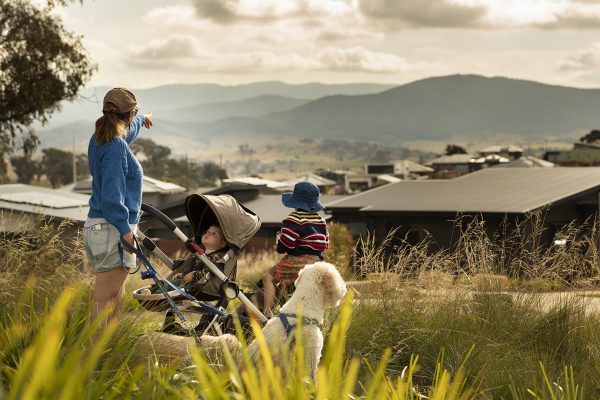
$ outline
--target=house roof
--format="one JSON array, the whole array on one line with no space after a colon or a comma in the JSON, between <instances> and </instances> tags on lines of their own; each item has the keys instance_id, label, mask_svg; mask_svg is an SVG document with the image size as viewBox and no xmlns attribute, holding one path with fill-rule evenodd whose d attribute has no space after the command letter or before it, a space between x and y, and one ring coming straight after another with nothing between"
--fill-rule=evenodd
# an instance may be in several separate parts
<instances>
[{"instance_id":1,"label":"house roof","mask_svg":"<svg viewBox=\"0 0 600 400\"><path fill-rule=\"evenodd\" d=\"M183 187L172 183L161 181L157 179L146 176L143 176L142 187L142 193L159 193L164 194L177 193L181 193L187 190ZM91 176L78 181L74 184L70 184L62 187L61 190L68 190L83 193L91 193L92 179Z\"/></svg>"},{"instance_id":2,"label":"house roof","mask_svg":"<svg viewBox=\"0 0 600 400\"><path fill-rule=\"evenodd\" d=\"M523 149L517 146L511 145L495 145L484 148L478 151L480 153L504 153L523 152Z\"/></svg>"},{"instance_id":3,"label":"house roof","mask_svg":"<svg viewBox=\"0 0 600 400\"><path fill-rule=\"evenodd\" d=\"M477 164L482 164L494 161L494 162L503 163L507 163L511 161L509 158L504 157L497 154L490 154L485 156L474 158L471 159L470 163Z\"/></svg>"},{"instance_id":4,"label":"house roof","mask_svg":"<svg viewBox=\"0 0 600 400\"><path fill-rule=\"evenodd\" d=\"M281 201L281 194L260 194L250 200L240 202L259 216L263 225L279 225L284 218L289 214L291 210L283 205ZM320 195L320 201L325 205L333 201L338 200L344 196L334 195ZM174 220L177 222L187 221L187 216L183 216ZM320 214L327 219L332 217L322 212Z\"/></svg>"},{"instance_id":5,"label":"house roof","mask_svg":"<svg viewBox=\"0 0 600 400\"><path fill-rule=\"evenodd\" d=\"M555 166L555 164L551 162L531 156L524 156L520 158L506 163L499 164L493 168L551 168Z\"/></svg>"},{"instance_id":6,"label":"house roof","mask_svg":"<svg viewBox=\"0 0 600 400\"><path fill-rule=\"evenodd\" d=\"M403 161L398 161L394 163L394 174L402 174L410 172L419 172L424 173L433 172L433 169L410 160L401 160Z\"/></svg>"},{"instance_id":7,"label":"house roof","mask_svg":"<svg viewBox=\"0 0 600 400\"><path fill-rule=\"evenodd\" d=\"M382 174L377 176L377 179L381 181L389 183L393 183L402 181L403 180L399 178L392 175L386 174Z\"/></svg>"},{"instance_id":8,"label":"house roof","mask_svg":"<svg viewBox=\"0 0 600 400\"><path fill-rule=\"evenodd\" d=\"M600 168L591 167L573 168L496 168L486 169L449 180L404 181L387 185L341 199L328 205L329 210L357 209L366 212L451 213L464 212L487 213L525 213L588 191L600 189Z\"/></svg>"},{"instance_id":9,"label":"house roof","mask_svg":"<svg viewBox=\"0 0 600 400\"><path fill-rule=\"evenodd\" d=\"M280 189L285 188L289 186L289 184L277 181L269 180L253 177L238 177L236 178L223 179L223 184L240 184L254 186L265 186L268 188L276 189Z\"/></svg>"},{"instance_id":10,"label":"house roof","mask_svg":"<svg viewBox=\"0 0 600 400\"><path fill-rule=\"evenodd\" d=\"M447 164L468 164L473 157L468 154L455 154L449 155L441 156L437 158L426 163L426 165Z\"/></svg>"},{"instance_id":11,"label":"house roof","mask_svg":"<svg viewBox=\"0 0 600 400\"><path fill-rule=\"evenodd\" d=\"M89 208L89 195L80 194L68 191L52 189L22 184L8 184L6 185L0 185L0 209L26 213L43 215L82 222L86 221Z\"/></svg>"},{"instance_id":12,"label":"house roof","mask_svg":"<svg viewBox=\"0 0 600 400\"><path fill-rule=\"evenodd\" d=\"M309 173L295 178L284 181L289 187L293 187L296 183L309 181L317 186L332 186L336 184L336 182L332 180L315 174Z\"/></svg>"}]
</instances>

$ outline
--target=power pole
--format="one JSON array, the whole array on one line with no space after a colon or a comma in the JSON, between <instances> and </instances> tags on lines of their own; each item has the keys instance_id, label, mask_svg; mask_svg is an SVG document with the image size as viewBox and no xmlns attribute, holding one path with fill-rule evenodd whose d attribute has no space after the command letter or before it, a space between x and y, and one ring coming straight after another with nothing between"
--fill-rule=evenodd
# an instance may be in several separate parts
<instances>
[{"instance_id":1,"label":"power pole","mask_svg":"<svg viewBox=\"0 0 600 400\"><path fill-rule=\"evenodd\" d=\"M72 159L73 179L73 183L76 184L77 180L76 158L75 149L75 138L73 135L72 140Z\"/></svg>"},{"instance_id":2,"label":"power pole","mask_svg":"<svg viewBox=\"0 0 600 400\"><path fill-rule=\"evenodd\" d=\"M184 179L184 186L189 192L188 181L188 167L189 169L188 160L188 155L189 154L185 153L185 159L184 157L185 163L185 171L184 169L185 174Z\"/></svg>"}]
</instances>

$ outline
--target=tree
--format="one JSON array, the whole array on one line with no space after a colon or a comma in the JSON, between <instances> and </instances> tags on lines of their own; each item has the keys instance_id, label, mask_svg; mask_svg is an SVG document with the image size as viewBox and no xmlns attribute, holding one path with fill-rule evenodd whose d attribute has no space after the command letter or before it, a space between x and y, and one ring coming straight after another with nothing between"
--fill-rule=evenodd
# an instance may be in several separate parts
<instances>
[{"instance_id":1,"label":"tree","mask_svg":"<svg viewBox=\"0 0 600 400\"><path fill-rule=\"evenodd\" d=\"M51 184L53 188L64 185L73 181L72 154L73 153L54 148L42 149L43 155L41 162L41 169Z\"/></svg>"},{"instance_id":2,"label":"tree","mask_svg":"<svg viewBox=\"0 0 600 400\"><path fill-rule=\"evenodd\" d=\"M467 154L467 152L463 147L456 145L452 144L448 144L446 147L445 152L446 155L463 154Z\"/></svg>"},{"instance_id":3,"label":"tree","mask_svg":"<svg viewBox=\"0 0 600 400\"><path fill-rule=\"evenodd\" d=\"M213 185L216 180L227 178L226 171L213 162L208 162L201 164L189 161L187 157L181 158L171 158L171 150L168 146L159 145L150 139L146 139L138 138L131 146L133 152L137 155L143 156L141 163L145 174L154 178L171 182L189 188L196 188L200 186L208 186ZM249 149L249 145L243 145L245 149Z\"/></svg>"},{"instance_id":4,"label":"tree","mask_svg":"<svg viewBox=\"0 0 600 400\"><path fill-rule=\"evenodd\" d=\"M81 38L64 29L60 18L52 13L55 5L69 3L69 0L49 0L45 6L37 6L29 0L0 0L0 159L0 163L4 163L4 156L17 147L18 138L25 128L37 120L44 124L54 112L60 108L59 101L75 99L79 89L88 82L95 68L88 58L87 53L81 43ZM21 141L23 145L36 148L38 141Z\"/></svg>"},{"instance_id":5,"label":"tree","mask_svg":"<svg viewBox=\"0 0 600 400\"><path fill-rule=\"evenodd\" d=\"M22 156L12 156L10 160L13 167L20 183L29 184L32 180L39 172L39 165L37 161L32 160L31 156L24 155Z\"/></svg>"},{"instance_id":6,"label":"tree","mask_svg":"<svg viewBox=\"0 0 600 400\"><path fill-rule=\"evenodd\" d=\"M140 153L144 156L140 162L146 175L159 179L163 179L168 175L167 171L173 165L167 165L172 150L166 146L159 145L150 139L138 138L131 144L131 148L134 154L139 155Z\"/></svg>"},{"instance_id":7,"label":"tree","mask_svg":"<svg viewBox=\"0 0 600 400\"><path fill-rule=\"evenodd\" d=\"M209 182L214 184L215 181L220 180L227 179L228 177L226 171L221 167L214 162L208 161L210 162L206 162L200 166L200 175L205 182Z\"/></svg>"},{"instance_id":8,"label":"tree","mask_svg":"<svg viewBox=\"0 0 600 400\"><path fill-rule=\"evenodd\" d=\"M594 129L587 134L583 136L580 138L580 142L587 143L592 143L596 141L600 140L600 130L596 129Z\"/></svg>"}]
</instances>

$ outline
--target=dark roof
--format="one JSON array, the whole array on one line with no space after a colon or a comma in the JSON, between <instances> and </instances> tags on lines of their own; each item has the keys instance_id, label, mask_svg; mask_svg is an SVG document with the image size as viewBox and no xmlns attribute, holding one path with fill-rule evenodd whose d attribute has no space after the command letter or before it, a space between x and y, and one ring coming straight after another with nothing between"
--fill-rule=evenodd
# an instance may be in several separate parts
<instances>
[{"instance_id":1,"label":"dark roof","mask_svg":"<svg viewBox=\"0 0 600 400\"><path fill-rule=\"evenodd\" d=\"M367 212L418 212L449 213L465 212L486 213L524 213L594 189L600 189L600 168L594 167L576 168L489 168L450 180L404 181L387 185L351 196L329 204L328 210L358 209Z\"/></svg>"},{"instance_id":2,"label":"dark roof","mask_svg":"<svg viewBox=\"0 0 600 400\"><path fill-rule=\"evenodd\" d=\"M280 225L282 220L290 213L291 209L284 206L281 201L281 195L258 194L254 199L239 202L248 208L260 217L263 226L270 225ZM344 196L334 195L320 195L320 201L325 205L333 201L338 200ZM177 222L183 222L187 220L187 216L183 216L174 220ZM322 212L320 214L326 218L330 218L330 216Z\"/></svg>"},{"instance_id":3,"label":"dark roof","mask_svg":"<svg viewBox=\"0 0 600 400\"><path fill-rule=\"evenodd\" d=\"M253 199L242 203L260 217L263 224L280 224L283 219L291 212L291 209L284 206L281 200L281 195L260 195ZM326 207L329 202L340 199L341 196L329 195L321 195L320 200ZM329 216L322 212L320 214L329 219Z\"/></svg>"}]
</instances>

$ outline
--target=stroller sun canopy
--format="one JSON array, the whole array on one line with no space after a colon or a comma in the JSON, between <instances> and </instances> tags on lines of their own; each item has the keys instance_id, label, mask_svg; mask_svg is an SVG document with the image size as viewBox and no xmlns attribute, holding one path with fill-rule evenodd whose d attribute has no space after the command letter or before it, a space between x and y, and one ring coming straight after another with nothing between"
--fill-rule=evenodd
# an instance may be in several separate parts
<instances>
[{"instance_id":1,"label":"stroller sun canopy","mask_svg":"<svg viewBox=\"0 0 600 400\"><path fill-rule=\"evenodd\" d=\"M227 242L241 249L255 234L260 229L261 221L259 217L253 212L239 203L231 195L210 195L192 194L185 199L185 208L188 219L192 227L194 237L198 240L197 235L207 229L211 223L215 222L211 214L213 214L219 224Z\"/></svg>"}]
</instances>

